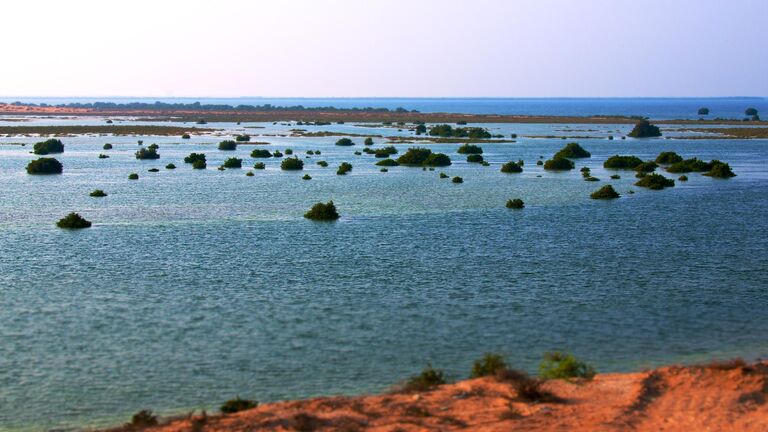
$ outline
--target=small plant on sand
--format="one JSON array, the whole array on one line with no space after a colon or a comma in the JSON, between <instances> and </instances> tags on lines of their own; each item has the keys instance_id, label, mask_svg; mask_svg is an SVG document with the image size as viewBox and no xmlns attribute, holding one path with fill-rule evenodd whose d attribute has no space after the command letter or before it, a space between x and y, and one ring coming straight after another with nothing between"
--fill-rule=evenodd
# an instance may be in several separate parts
<instances>
[{"instance_id":1,"label":"small plant on sand","mask_svg":"<svg viewBox=\"0 0 768 432\"><path fill-rule=\"evenodd\" d=\"M563 379L580 378L591 379L595 374L595 370L589 365L570 354L554 351L556 352L547 352L539 366L539 376L545 379Z\"/></svg>"},{"instance_id":2,"label":"small plant on sand","mask_svg":"<svg viewBox=\"0 0 768 432\"><path fill-rule=\"evenodd\" d=\"M674 187L674 180L667 178L659 174L654 173L646 175L639 180L635 185L641 187L645 187L654 190L660 190L666 187Z\"/></svg>"},{"instance_id":3,"label":"small plant on sand","mask_svg":"<svg viewBox=\"0 0 768 432\"><path fill-rule=\"evenodd\" d=\"M573 142L574 143L569 143L555 154L553 158L555 159L560 158L567 158L571 159L580 158L587 158L591 157L591 153L587 151L583 148L577 143Z\"/></svg>"},{"instance_id":4,"label":"small plant on sand","mask_svg":"<svg viewBox=\"0 0 768 432\"><path fill-rule=\"evenodd\" d=\"M475 361L470 376L472 378L477 378L487 376L494 376L499 370L507 369L507 365L502 355L493 353L485 353L483 357Z\"/></svg>"},{"instance_id":5,"label":"small plant on sand","mask_svg":"<svg viewBox=\"0 0 768 432\"><path fill-rule=\"evenodd\" d=\"M125 425L127 428L133 430L139 430L159 425L157 417L151 410L141 410L132 416L131 422Z\"/></svg>"},{"instance_id":6,"label":"small plant on sand","mask_svg":"<svg viewBox=\"0 0 768 432\"><path fill-rule=\"evenodd\" d=\"M446 383L443 370L434 369L429 363L422 371L420 374L412 376L408 379L402 389L407 392L413 392L428 391Z\"/></svg>"},{"instance_id":7,"label":"small plant on sand","mask_svg":"<svg viewBox=\"0 0 768 432\"><path fill-rule=\"evenodd\" d=\"M523 170L521 165L512 161L511 161L502 165L500 171L503 173L521 173Z\"/></svg>"},{"instance_id":8,"label":"small plant on sand","mask_svg":"<svg viewBox=\"0 0 768 432\"><path fill-rule=\"evenodd\" d=\"M523 209L525 206L523 200L522 200L518 198L514 198L516 199L511 199L506 202L506 208L513 209Z\"/></svg>"},{"instance_id":9,"label":"small plant on sand","mask_svg":"<svg viewBox=\"0 0 768 432\"><path fill-rule=\"evenodd\" d=\"M606 185L589 195L591 199L612 199L619 198L620 196L611 185Z\"/></svg>"},{"instance_id":10,"label":"small plant on sand","mask_svg":"<svg viewBox=\"0 0 768 432\"><path fill-rule=\"evenodd\" d=\"M94 189L89 195L92 197L106 197L107 195L103 190L99 189Z\"/></svg>"},{"instance_id":11,"label":"small plant on sand","mask_svg":"<svg viewBox=\"0 0 768 432\"><path fill-rule=\"evenodd\" d=\"M339 167L337 171L337 175L345 175L349 172L352 171L353 168L351 164L346 162L342 162Z\"/></svg>"},{"instance_id":12,"label":"small plant on sand","mask_svg":"<svg viewBox=\"0 0 768 432\"><path fill-rule=\"evenodd\" d=\"M26 167L26 172L29 174L60 174L63 170L63 166L57 159L53 158L39 158L36 160L34 160L28 163Z\"/></svg>"},{"instance_id":13,"label":"small plant on sand","mask_svg":"<svg viewBox=\"0 0 768 432\"><path fill-rule=\"evenodd\" d=\"M281 161L281 170L302 170L304 165L303 161L297 157L287 158Z\"/></svg>"},{"instance_id":14,"label":"small plant on sand","mask_svg":"<svg viewBox=\"0 0 768 432\"><path fill-rule=\"evenodd\" d=\"M353 146L354 144L354 142L349 138L342 138L338 140L337 140L335 144L335 145L340 146Z\"/></svg>"},{"instance_id":15,"label":"small plant on sand","mask_svg":"<svg viewBox=\"0 0 768 432\"><path fill-rule=\"evenodd\" d=\"M77 213L72 212L58 221L56 225L60 228L67 229L81 229L91 227L92 223L81 216Z\"/></svg>"},{"instance_id":16,"label":"small plant on sand","mask_svg":"<svg viewBox=\"0 0 768 432\"><path fill-rule=\"evenodd\" d=\"M338 220L340 216L332 200L327 203L321 203L321 202L314 204L310 210L304 214L304 217L308 219L320 221L333 221Z\"/></svg>"},{"instance_id":17,"label":"small plant on sand","mask_svg":"<svg viewBox=\"0 0 768 432\"><path fill-rule=\"evenodd\" d=\"M531 377L525 372L512 369L501 369L496 372L495 376L498 381L509 383L514 389L517 395L517 399L521 401L535 403L546 402L555 403L562 400L543 388L543 380Z\"/></svg>"},{"instance_id":18,"label":"small plant on sand","mask_svg":"<svg viewBox=\"0 0 768 432\"><path fill-rule=\"evenodd\" d=\"M237 146L237 142L232 140L224 140L226 141L221 141L218 145L218 149L224 151L232 151L236 150Z\"/></svg>"},{"instance_id":19,"label":"small plant on sand","mask_svg":"<svg viewBox=\"0 0 768 432\"><path fill-rule=\"evenodd\" d=\"M64 152L64 146L62 142L58 139L50 139L34 144L33 149L34 154L41 155L46 155L52 153L60 153Z\"/></svg>"},{"instance_id":20,"label":"small plant on sand","mask_svg":"<svg viewBox=\"0 0 768 432\"><path fill-rule=\"evenodd\" d=\"M242 399L238 395L238 397L229 400L220 406L220 411L225 414L229 414L247 410L255 408L258 406L258 401L254 400Z\"/></svg>"}]
</instances>

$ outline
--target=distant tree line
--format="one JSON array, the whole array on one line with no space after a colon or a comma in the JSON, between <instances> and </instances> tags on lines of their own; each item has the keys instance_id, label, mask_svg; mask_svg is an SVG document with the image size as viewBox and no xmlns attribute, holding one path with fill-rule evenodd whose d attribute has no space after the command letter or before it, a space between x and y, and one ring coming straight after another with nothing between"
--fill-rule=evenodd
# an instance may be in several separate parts
<instances>
[{"instance_id":1,"label":"distant tree line","mask_svg":"<svg viewBox=\"0 0 768 432\"><path fill-rule=\"evenodd\" d=\"M351 112L377 112L418 113L418 110L410 110L400 107L394 109L369 107L359 108L340 108L331 106L319 107L306 107L302 105L288 106L274 106L270 104L254 105L201 104L200 102L188 103L169 103L157 101L153 103L136 102L124 103L104 102L82 103L73 103L53 105L42 103L38 104L17 102L10 104L17 106L27 106L73 108L80 108L102 110L129 110L158 111L190 110L195 111L254 111L258 112L281 111L328 111Z\"/></svg>"}]
</instances>

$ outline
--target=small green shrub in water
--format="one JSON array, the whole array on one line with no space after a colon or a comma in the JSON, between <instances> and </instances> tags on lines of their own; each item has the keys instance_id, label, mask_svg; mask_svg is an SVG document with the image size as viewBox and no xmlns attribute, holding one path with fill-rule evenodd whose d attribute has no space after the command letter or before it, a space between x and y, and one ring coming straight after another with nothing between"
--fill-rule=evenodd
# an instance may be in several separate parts
<instances>
[{"instance_id":1,"label":"small green shrub in water","mask_svg":"<svg viewBox=\"0 0 768 432\"><path fill-rule=\"evenodd\" d=\"M254 400L241 399L239 396L235 398L227 401L221 405L220 410L222 413L227 414L235 413L255 408L258 406L258 402Z\"/></svg>"},{"instance_id":2,"label":"small green shrub in water","mask_svg":"<svg viewBox=\"0 0 768 432\"><path fill-rule=\"evenodd\" d=\"M36 160L30 161L26 167L27 173L36 175L41 174L60 174L63 170L63 166L57 159L53 158L39 158Z\"/></svg>"},{"instance_id":3,"label":"small green shrub in water","mask_svg":"<svg viewBox=\"0 0 768 432\"><path fill-rule=\"evenodd\" d=\"M412 147L414 148L409 148L406 152L397 159L397 162L402 165L413 166L421 166L432 153L429 149L417 147Z\"/></svg>"},{"instance_id":4,"label":"small green shrub in water","mask_svg":"<svg viewBox=\"0 0 768 432\"><path fill-rule=\"evenodd\" d=\"M237 146L237 142L232 140L224 140L226 141L221 141L218 145L218 149L224 151L232 151L236 150Z\"/></svg>"},{"instance_id":5,"label":"small green shrub in water","mask_svg":"<svg viewBox=\"0 0 768 432\"><path fill-rule=\"evenodd\" d=\"M311 180L312 178L309 174L305 174L302 178L304 180Z\"/></svg>"},{"instance_id":6,"label":"small green shrub in water","mask_svg":"<svg viewBox=\"0 0 768 432\"><path fill-rule=\"evenodd\" d=\"M261 170L265 169L265 164L262 162L256 162L254 165L254 169L261 169Z\"/></svg>"},{"instance_id":7,"label":"small green shrub in water","mask_svg":"<svg viewBox=\"0 0 768 432\"><path fill-rule=\"evenodd\" d=\"M456 176L452 178L452 183L459 184L459 183L463 183L463 178L459 176Z\"/></svg>"},{"instance_id":8,"label":"small green shrub in water","mask_svg":"<svg viewBox=\"0 0 768 432\"><path fill-rule=\"evenodd\" d=\"M33 149L34 154L41 155L46 155L52 153L64 153L64 146L62 142L58 139L49 139L41 142L34 144Z\"/></svg>"},{"instance_id":9,"label":"small green shrub in water","mask_svg":"<svg viewBox=\"0 0 768 432\"><path fill-rule=\"evenodd\" d=\"M737 176L731 171L729 164L717 161L713 161L711 170L703 174L704 176L708 176L716 178L729 178Z\"/></svg>"},{"instance_id":10,"label":"small green shrub in water","mask_svg":"<svg viewBox=\"0 0 768 432\"><path fill-rule=\"evenodd\" d=\"M587 158L591 157L591 153L587 151L583 148L577 143L573 142L574 143L569 143L554 155L553 159L562 158L567 158L571 159L580 158Z\"/></svg>"},{"instance_id":11,"label":"small green shrub in water","mask_svg":"<svg viewBox=\"0 0 768 432\"><path fill-rule=\"evenodd\" d=\"M683 158L675 152L667 151L669 152L663 152L659 154L655 160L656 164L672 164L683 161Z\"/></svg>"},{"instance_id":12,"label":"small green shrub in water","mask_svg":"<svg viewBox=\"0 0 768 432\"><path fill-rule=\"evenodd\" d=\"M658 166L655 162L649 161L648 162L644 162L634 167L634 170L638 172L642 172L647 173L655 171Z\"/></svg>"},{"instance_id":13,"label":"small green shrub in water","mask_svg":"<svg viewBox=\"0 0 768 432\"><path fill-rule=\"evenodd\" d=\"M404 391L412 392L427 391L433 389L438 386L446 384L443 370L434 369L431 365L427 365L420 374L410 377L404 385Z\"/></svg>"},{"instance_id":14,"label":"small green shrub in water","mask_svg":"<svg viewBox=\"0 0 768 432\"><path fill-rule=\"evenodd\" d=\"M374 142L372 138L371 137L367 137L364 141L364 145L369 146L374 144Z\"/></svg>"},{"instance_id":15,"label":"small green shrub in water","mask_svg":"<svg viewBox=\"0 0 768 432\"><path fill-rule=\"evenodd\" d=\"M593 176L589 175L584 178L585 181L594 182L599 181L599 179Z\"/></svg>"},{"instance_id":16,"label":"small green shrub in water","mask_svg":"<svg viewBox=\"0 0 768 432\"><path fill-rule=\"evenodd\" d=\"M254 176L254 175L253 171L248 171L246 174L246 176L250 177Z\"/></svg>"},{"instance_id":17,"label":"small green shrub in water","mask_svg":"<svg viewBox=\"0 0 768 432\"><path fill-rule=\"evenodd\" d=\"M708 163L696 158L691 158L674 163L666 169L671 173L705 172L711 170L713 165L713 162Z\"/></svg>"},{"instance_id":18,"label":"small green shrub in water","mask_svg":"<svg viewBox=\"0 0 768 432\"><path fill-rule=\"evenodd\" d=\"M337 171L337 175L345 175L353 169L352 165L351 164L346 162L342 162L339 167Z\"/></svg>"},{"instance_id":19,"label":"small green shrub in water","mask_svg":"<svg viewBox=\"0 0 768 432\"><path fill-rule=\"evenodd\" d=\"M254 158L270 158L272 157L272 153L268 150L264 149L254 149L251 153L251 157Z\"/></svg>"},{"instance_id":20,"label":"small green shrub in water","mask_svg":"<svg viewBox=\"0 0 768 432\"><path fill-rule=\"evenodd\" d=\"M449 177L446 173L442 172L439 173L439 178L442 179L449 178Z\"/></svg>"},{"instance_id":21,"label":"small green shrub in water","mask_svg":"<svg viewBox=\"0 0 768 432\"><path fill-rule=\"evenodd\" d=\"M60 228L67 229L81 229L91 227L92 223L88 221L78 214L73 212L58 221L56 225Z\"/></svg>"},{"instance_id":22,"label":"small green shrub in water","mask_svg":"<svg viewBox=\"0 0 768 432\"><path fill-rule=\"evenodd\" d=\"M603 164L604 168L613 169L633 169L644 162L641 159L635 156L625 156L615 155L608 158Z\"/></svg>"},{"instance_id":23,"label":"small green shrub in water","mask_svg":"<svg viewBox=\"0 0 768 432\"><path fill-rule=\"evenodd\" d=\"M462 154L482 154L483 152L482 148L479 146L471 144L464 144L458 148L457 153Z\"/></svg>"},{"instance_id":24,"label":"small green shrub in water","mask_svg":"<svg viewBox=\"0 0 768 432\"><path fill-rule=\"evenodd\" d=\"M138 150L135 154L136 159L143 160L150 160L159 159L160 155L157 152L157 148L147 147L149 148L142 148Z\"/></svg>"},{"instance_id":25,"label":"small green shrub in water","mask_svg":"<svg viewBox=\"0 0 768 432\"><path fill-rule=\"evenodd\" d=\"M302 160L297 157L287 158L281 161L281 170L303 170L304 164Z\"/></svg>"},{"instance_id":26,"label":"small green shrub in water","mask_svg":"<svg viewBox=\"0 0 768 432\"><path fill-rule=\"evenodd\" d=\"M541 160L537 160L536 165L540 166L544 164L545 163Z\"/></svg>"},{"instance_id":27,"label":"small green shrub in water","mask_svg":"<svg viewBox=\"0 0 768 432\"><path fill-rule=\"evenodd\" d=\"M590 193L590 198L595 199L612 199L619 198L620 196L611 185L604 185L599 189L591 194Z\"/></svg>"},{"instance_id":28,"label":"small green shrub in water","mask_svg":"<svg viewBox=\"0 0 768 432\"><path fill-rule=\"evenodd\" d=\"M207 168L207 164L205 160L197 160L192 163L192 168L195 169L205 169Z\"/></svg>"},{"instance_id":29,"label":"small green shrub in water","mask_svg":"<svg viewBox=\"0 0 768 432\"><path fill-rule=\"evenodd\" d=\"M148 169L148 172L153 172L151 173L159 172L159 169L157 168L152 168Z\"/></svg>"},{"instance_id":30,"label":"small green shrub in water","mask_svg":"<svg viewBox=\"0 0 768 432\"><path fill-rule=\"evenodd\" d=\"M334 204L332 200L327 203L316 203L309 211L305 213L304 217L308 219L314 220L325 221L332 221L336 220L340 217Z\"/></svg>"},{"instance_id":31,"label":"small green shrub in water","mask_svg":"<svg viewBox=\"0 0 768 432\"><path fill-rule=\"evenodd\" d=\"M498 371L504 370L508 367L502 355L491 353L486 353L479 359L474 362L470 375L471 378L476 378L488 376L495 376Z\"/></svg>"},{"instance_id":32,"label":"small green shrub in water","mask_svg":"<svg viewBox=\"0 0 768 432\"><path fill-rule=\"evenodd\" d=\"M502 165L500 171L503 173L519 173L523 172L523 169L519 163L516 163L512 161L510 161Z\"/></svg>"},{"instance_id":33,"label":"small green shrub in water","mask_svg":"<svg viewBox=\"0 0 768 432\"><path fill-rule=\"evenodd\" d=\"M272 156L276 158L280 158L284 156L283 155L279 150L277 150L273 152Z\"/></svg>"},{"instance_id":34,"label":"small green shrub in water","mask_svg":"<svg viewBox=\"0 0 768 432\"><path fill-rule=\"evenodd\" d=\"M483 156L479 154L469 154L466 159L468 163L482 163L483 161Z\"/></svg>"},{"instance_id":35,"label":"small green shrub in water","mask_svg":"<svg viewBox=\"0 0 768 432\"><path fill-rule=\"evenodd\" d=\"M385 173L389 171L388 170L387 168L382 168L378 171Z\"/></svg>"},{"instance_id":36,"label":"small green shrub in water","mask_svg":"<svg viewBox=\"0 0 768 432\"><path fill-rule=\"evenodd\" d=\"M518 198L514 198L516 199L511 199L506 202L506 208L513 209L523 209L525 206L523 200L522 200Z\"/></svg>"},{"instance_id":37,"label":"small green shrub in water","mask_svg":"<svg viewBox=\"0 0 768 432\"><path fill-rule=\"evenodd\" d=\"M109 158L109 156L104 154L99 154L98 158L100 159L104 159Z\"/></svg>"},{"instance_id":38,"label":"small green shrub in water","mask_svg":"<svg viewBox=\"0 0 768 432\"><path fill-rule=\"evenodd\" d=\"M544 169L547 170L561 171L570 170L574 169L575 167L574 163L570 160L566 158L556 158L547 160L544 164Z\"/></svg>"},{"instance_id":39,"label":"small green shrub in water","mask_svg":"<svg viewBox=\"0 0 768 432\"><path fill-rule=\"evenodd\" d=\"M201 161L205 162L206 160L206 155L201 153L191 153L191 154L184 158L184 162L187 163L193 164L197 161Z\"/></svg>"},{"instance_id":40,"label":"small green shrub in water","mask_svg":"<svg viewBox=\"0 0 768 432\"><path fill-rule=\"evenodd\" d=\"M558 352L549 352L544 355L544 358L539 366L539 377L546 379L567 379L578 378L591 379L595 374L595 370L589 365L570 354Z\"/></svg>"},{"instance_id":41,"label":"small green shrub in water","mask_svg":"<svg viewBox=\"0 0 768 432\"><path fill-rule=\"evenodd\" d=\"M323 168L328 167L328 163L326 161L320 160L322 161L318 161L317 164L318 165Z\"/></svg>"},{"instance_id":42,"label":"small green shrub in water","mask_svg":"<svg viewBox=\"0 0 768 432\"><path fill-rule=\"evenodd\" d=\"M226 168L241 168L242 166L242 159L236 158L234 157L230 157L224 161L223 166Z\"/></svg>"},{"instance_id":43,"label":"small green shrub in water","mask_svg":"<svg viewBox=\"0 0 768 432\"><path fill-rule=\"evenodd\" d=\"M104 151L105 150L109 150L113 148L113 145L109 143L105 143L103 146Z\"/></svg>"},{"instance_id":44,"label":"small green shrub in water","mask_svg":"<svg viewBox=\"0 0 768 432\"><path fill-rule=\"evenodd\" d=\"M103 190L99 189L94 189L89 195L92 197L106 197L107 195Z\"/></svg>"},{"instance_id":45,"label":"small green shrub in water","mask_svg":"<svg viewBox=\"0 0 768 432\"><path fill-rule=\"evenodd\" d=\"M242 135L236 135L235 140L237 142L249 142L251 138L249 135L245 134L240 134Z\"/></svg>"},{"instance_id":46,"label":"small green shrub in water","mask_svg":"<svg viewBox=\"0 0 768 432\"><path fill-rule=\"evenodd\" d=\"M685 175L680 175L682 176L678 177L678 180L683 182L688 181L688 177Z\"/></svg>"},{"instance_id":47,"label":"small green shrub in water","mask_svg":"<svg viewBox=\"0 0 768 432\"><path fill-rule=\"evenodd\" d=\"M621 176L617 174L613 174L615 175L611 175L610 178L616 180L621 178Z\"/></svg>"},{"instance_id":48,"label":"small green shrub in water","mask_svg":"<svg viewBox=\"0 0 768 432\"><path fill-rule=\"evenodd\" d=\"M373 150L373 153L375 157L380 158L385 158L398 153L398 150L393 146L389 146L382 148Z\"/></svg>"},{"instance_id":49,"label":"small green shrub in water","mask_svg":"<svg viewBox=\"0 0 768 432\"><path fill-rule=\"evenodd\" d=\"M191 136L187 133L186 133L181 136L181 139L191 139Z\"/></svg>"},{"instance_id":50,"label":"small green shrub in water","mask_svg":"<svg viewBox=\"0 0 768 432\"><path fill-rule=\"evenodd\" d=\"M387 167L398 166L399 164L398 162L390 158L388 158L383 160L377 162L377 163L374 165Z\"/></svg>"},{"instance_id":51,"label":"small green shrub in water","mask_svg":"<svg viewBox=\"0 0 768 432\"><path fill-rule=\"evenodd\" d=\"M293 155L293 153L294 153L292 149L289 148L285 150L285 154L288 155Z\"/></svg>"},{"instance_id":52,"label":"small green shrub in water","mask_svg":"<svg viewBox=\"0 0 768 432\"><path fill-rule=\"evenodd\" d=\"M335 144L335 145L340 146L353 146L354 144L354 142L349 138L342 138L338 140L337 140Z\"/></svg>"},{"instance_id":53,"label":"small green shrub in water","mask_svg":"<svg viewBox=\"0 0 768 432\"><path fill-rule=\"evenodd\" d=\"M166 165L165 168L171 170L176 169L176 168L175 164L171 163L170 163Z\"/></svg>"},{"instance_id":54,"label":"small green shrub in water","mask_svg":"<svg viewBox=\"0 0 768 432\"><path fill-rule=\"evenodd\" d=\"M628 135L628 136L636 138L657 137L662 135L659 128L657 126L653 125L647 120L641 120L635 125L633 129Z\"/></svg>"},{"instance_id":55,"label":"small green shrub in water","mask_svg":"<svg viewBox=\"0 0 768 432\"><path fill-rule=\"evenodd\" d=\"M654 190L660 190L666 187L674 187L674 180L669 179L659 174L654 173L646 175L637 182L636 181L635 185L641 187L645 187Z\"/></svg>"},{"instance_id":56,"label":"small green shrub in water","mask_svg":"<svg viewBox=\"0 0 768 432\"><path fill-rule=\"evenodd\" d=\"M441 167L450 166L451 162L450 158L446 154L440 153L431 153L426 159L423 164L430 167Z\"/></svg>"}]
</instances>

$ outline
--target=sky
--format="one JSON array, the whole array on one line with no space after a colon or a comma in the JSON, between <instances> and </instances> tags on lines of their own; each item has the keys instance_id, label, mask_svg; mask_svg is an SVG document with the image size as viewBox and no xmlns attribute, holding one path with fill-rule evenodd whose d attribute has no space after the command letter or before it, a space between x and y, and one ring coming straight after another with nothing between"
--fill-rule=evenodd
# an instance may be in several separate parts
<instances>
[{"instance_id":1,"label":"sky","mask_svg":"<svg viewBox=\"0 0 768 432\"><path fill-rule=\"evenodd\" d=\"M380 0L146 1L27 0L5 2L1 9L4 40L0 47L0 96L283 97L631 97L768 96L767 0L579 0Z\"/></svg>"}]
</instances>

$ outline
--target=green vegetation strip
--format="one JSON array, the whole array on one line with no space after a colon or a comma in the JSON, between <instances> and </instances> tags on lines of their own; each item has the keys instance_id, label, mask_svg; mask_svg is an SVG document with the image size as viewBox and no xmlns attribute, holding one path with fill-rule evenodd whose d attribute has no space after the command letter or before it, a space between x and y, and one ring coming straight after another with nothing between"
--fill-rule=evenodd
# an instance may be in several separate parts
<instances>
[{"instance_id":1,"label":"green vegetation strip","mask_svg":"<svg viewBox=\"0 0 768 432\"><path fill-rule=\"evenodd\" d=\"M85 134L140 135L181 135L185 133L206 133L215 131L218 129L189 127L189 128L170 126L138 125L110 125L88 126L73 125L71 126L0 126L0 135L62 135Z\"/></svg>"}]
</instances>

